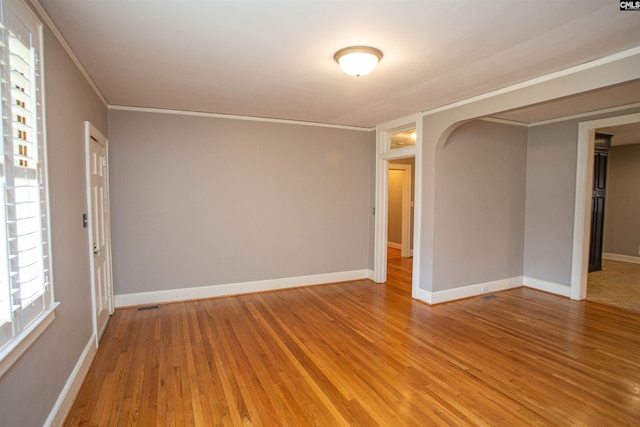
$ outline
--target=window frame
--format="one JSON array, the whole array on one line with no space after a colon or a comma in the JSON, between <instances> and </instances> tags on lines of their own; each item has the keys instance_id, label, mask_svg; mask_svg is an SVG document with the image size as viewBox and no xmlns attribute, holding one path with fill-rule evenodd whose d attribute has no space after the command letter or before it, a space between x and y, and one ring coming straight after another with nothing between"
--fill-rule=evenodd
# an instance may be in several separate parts
<instances>
[{"instance_id":1,"label":"window frame","mask_svg":"<svg viewBox=\"0 0 640 427\"><path fill-rule=\"evenodd\" d=\"M42 187L39 195L41 223L45 229L41 230L39 262L42 266L39 270L42 275L42 306L33 319L27 321L0 349L0 379L38 338L55 319L55 311L59 304L54 298L54 283L52 270L51 223L48 175L46 126L45 114L43 25L41 21L28 5L21 0L0 0L1 30L6 46L1 49L8 49L3 55L9 55L9 31L22 34L26 30L30 38L30 45L35 51L34 61L37 67L33 97L32 126L36 132L35 139L36 162L35 179ZM3 184L8 169L21 167L22 161L17 166L8 164L15 161L15 153L5 154L1 166L3 170L1 182ZM7 102L1 101L2 121L13 119L12 97L5 95ZM13 143L13 131L2 124L3 147ZM7 218L3 201L0 227L6 227L9 220L20 218L20 216ZM11 74L11 61L4 61L1 72L5 77ZM40 297L36 297L32 302L22 300L21 312L33 305ZM10 91L12 87L9 82L1 88L1 92ZM2 233L6 236L4 242L0 242L8 247L10 233ZM9 265L7 251L2 251L6 257L0 261ZM18 156L27 156L20 145ZM3 323L15 322L16 318L10 312L10 320ZM6 194L1 194L0 200L6 201ZM10 289L12 284L8 283L6 290ZM5 111L8 106L10 111ZM10 270L14 267L6 267Z\"/></svg>"}]
</instances>

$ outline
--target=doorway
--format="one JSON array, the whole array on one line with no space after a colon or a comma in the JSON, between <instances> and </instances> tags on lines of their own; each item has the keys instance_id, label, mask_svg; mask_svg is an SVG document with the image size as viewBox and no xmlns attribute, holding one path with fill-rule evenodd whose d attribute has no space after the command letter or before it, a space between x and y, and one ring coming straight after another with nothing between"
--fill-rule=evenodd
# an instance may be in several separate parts
<instances>
[{"instance_id":1,"label":"doorway","mask_svg":"<svg viewBox=\"0 0 640 427\"><path fill-rule=\"evenodd\" d=\"M92 303L93 313L93 327L97 346L113 311L113 304L111 254L110 219L108 180L108 141L90 122L85 122L86 183L87 193L87 211L84 224L88 229L90 258Z\"/></svg>"},{"instance_id":2,"label":"doorway","mask_svg":"<svg viewBox=\"0 0 640 427\"><path fill-rule=\"evenodd\" d=\"M640 194L637 189L640 178L640 123L622 125L596 129L593 185L594 199L592 217L590 258L586 298L591 301L640 312ZM602 191L603 206L595 202L597 191ZM599 177L601 171L605 176ZM599 228L594 226L600 224Z\"/></svg>"},{"instance_id":3,"label":"doorway","mask_svg":"<svg viewBox=\"0 0 640 427\"><path fill-rule=\"evenodd\" d=\"M588 271L591 228L592 197L595 137L596 130L601 130L608 127L625 125L640 122L640 113L588 121L579 123L578 132L578 139L576 181L575 206L574 213L573 254L571 274L571 291L570 295L572 299L581 300L587 298Z\"/></svg>"},{"instance_id":4,"label":"doorway","mask_svg":"<svg viewBox=\"0 0 640 427\"><path fill-rule=\"evenodd\" d=\"M413 217L414 195L413 191L415 178L414 174L415 166L415 157L396 159L388 162L388 176L387 243L387 284L395 286L404 291L411 292L413 253Z\"/></svg>"},{"instance_id":5,"label":"doorway","mask_svg":"<svg viewBox=\"0 0 640 427\"><path fill-rule=\"evenodd\" d=\"M414 195L413 191L415 178L413 173L415 169L415 157L403 159L397 159L389 162L388 167L388 242L387 246L399 249L403 258L407 258L412 256L413 248L413 219Z\"/></svg>"},{"instance_id":6,"label":"doorway","mask_svg":"<svg viewBox=\"0 0 640 427\"><path fill-rule=\"evenodd\" d=\"M374 268L373 280L378 283L385 283L389 280L387 276L388 266L388 196L389 164L401 159L414 159L413 177L413 216L415 220L413 226L413 232L409 231L409 240L413 241L413 257L404 257L404 263L408 262L411 267L410 272L405 270L404 274L411 278L410 283L411 294L413 298L417 297L419 282L420 221L421 175L421 115L416 114L379 125L376 129L377 142L376 159L376 184L375 217ZM400 255L397 260L403 259Z\"/></svg>"}]
</instances>

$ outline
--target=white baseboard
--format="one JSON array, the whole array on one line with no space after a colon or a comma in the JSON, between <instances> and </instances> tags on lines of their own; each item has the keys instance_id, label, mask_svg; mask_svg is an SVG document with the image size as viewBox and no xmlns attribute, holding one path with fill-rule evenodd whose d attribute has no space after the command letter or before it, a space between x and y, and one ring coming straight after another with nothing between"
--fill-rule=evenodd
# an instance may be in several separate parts
<instances>
[{"instance_id":1,"label":"white baseboard","mask_svg":"<svg viewBox=\"0 0 640 427\"><path fill-rule=\"evenodd\" d=\"M417 294L417 299L421 300L430 304L437 304L480 295L493 292L520 287L522 286L523 282L522 276L518 276L510 278L470 285L447 290L431 292L419 288ZM484 287L488 288L485 292L481 292Z\"/></svg>"},{"instance_id":2,"label":"white baseboard","mask_svg":"<svg viewBox=\"0 0 640 427\"><path fill-rule=\"evenodd\" d=\"M563 285L558 283L552 282L547 281L525 276L523 279L523 285L530 288L539 290L563 296L570 297L571 286L567 285Z\"/></svg>"},{"instance_id":3,"label":"white baseboard","mask_svg":"<svg viewBox=\"0 0 640 427\"><path fill-rule=\"evenodd\" d=\"M395 249L402 250L402 245L398 243L391 242L387 242L387 247ZM413 255L413 249L409 249L409 252L408 257L412 257Z\"/></svg>"},{"instance_id":4,"label":"white baseboard","mask_svg":"<svg viewBox=\"0 0 640 427\"><path fill-rule=\"evenodd\" d=\"M87 344L65 384L53 408L44 424L45 427L56 427L62 425L65 419L69 413L95 356L97 352L96 341L96 335L92 334Z\"/></svg>"},{"instance_id":5,"label":"white baseboard","mask_svg":"<svg viewBox=\"0 0 640 427\"><path fill-rule=\"evenodd\" d=\"M603 259L619 261L627 262L631 263L640 264L640 256L631 256L618 254L608 253L603 253L602 256Z\"/></svg>"},{"instance_id":6,"label":"white baseboard","mask_svg":"<svg viewBox=\"0 0 640 427\"><path fill-rule=\"evenodd\" d=\"M419 300L420 301L425 302L429 304L432 304L431 299L433 298L431 297L432 293L421 288L417 288L417 291L415 299Z\"/></svg>"},{"instance_id":7,"label":"white baseboard","mask_svg":"<svg viewBox=\"0 0 640 427\"><path fill-rule=\"evenodd\" d=\"M258 292L330 283L373 278L373 272L367 269L293 277L237 283L167 290L136 293L115 295L115 304L117 308L124 307L191 300Z\"/></svg>"}]
</instances>

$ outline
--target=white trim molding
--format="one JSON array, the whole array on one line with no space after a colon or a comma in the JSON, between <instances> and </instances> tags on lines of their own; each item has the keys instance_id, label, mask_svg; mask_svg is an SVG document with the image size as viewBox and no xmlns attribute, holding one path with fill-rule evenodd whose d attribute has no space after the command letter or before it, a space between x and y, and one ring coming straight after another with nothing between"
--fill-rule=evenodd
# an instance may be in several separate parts
<instances>
[{"instance_id":1,"label":"white trim molding","mask_svg":"<svg viewBox=\"0 0 640 427\"><path fill-rule=\"evenodd\" d=\"M527 128L531 126L529 123L512 120L498 118L496 117L488 116L486 117L481 118L478 120L489 122L508 125L513 126L525 127Z\"/></svg>"},{"instance_id":2,"label":"white trim molding","mask_svg":"<svg viewBox=\"0 0 640 427\"><path fill-rule=\"evenodd\" d=\"M390 242L387 242L387 247L389 247L395 249L402 249L402 245L398 243L392 242L388 241Z\"/></svg>"},{"instance_id":3,"label":"white trim molding","mask_svg":"<svg viewBox=\"0 0 640 427\"><path fill-rule=\"evenodd\" d=\"M439 112L449 110L483 100L539 84L583 71L593 69L601 66L619 61L640 54L640 45L632 48L604 57L551 73L532 79L479 95L425 111L420 114L424 116L435 114Z\"/></svg>"},{"instance_id":4,"label":"white trim molding","mask_svg":"<svg viewBox=\"0 0 640 427\"><path fill-rule=\"evenodd\" d=\"M422 178L422 121L418 113L378 125L376 129L376 185L375 208L374 265L374 275L373 280L378 283L386 282L387 275L386 262L387 264L388 220L388 166L390 161L409 157L415 157L415 165L414 211L413 252L412 297L418 299L418 294L420 275L420 243L421 239L420 232ZM395 132L412 129L416 129L416 146L390 150L390 135Z\"/></svg>"},{"instance_id":5,"label":"white trim molding","mask_svg":"<svg viewBox=\"0 0 640 427\"><path fill-rule=\"evenodd\" d=\"M375 130L375 128L362 127L323 123L298 120L270 118L264 117L236 115L230 114L181 110L143 107L116 105L109 105L107 109L112 110L153 113L160 114L183 115L190 116L216 118L234 120L241 120L284 124L288 124L317 127L333 128L338 129L371 132Z\"/></svg>"},{"instance_id":6,"label":"white trim molding","mask_svg":"<svg viewBox=\"0 0 640 427\"><path fill-rule=\"evenodd\" d=\"M570 297L570 292L571 288L569 285L565 285L525 276L523 279L523 286L542 291L547 292L566 297Z\"/></svg>"},{"instance_id":7,"label":"white trim molding","mask_svg":"<svg viewBox=\"0 0 640 427\"><path fill-rule=\"evenodd\" d=\"M373 275L373 271L366 269L283 278L227 284L145 292L115 295L115 304L116 308L172 302L176 302L234 295L316 285L365 279L370 279Z\"/></svg>"},{"instance_id":8,"label":"white trim molding","mask_svg":"<svg viewBox=\"0 0 640 427\"><path fill-rule=\"evenodd\" d=\"M44 424L45 427L54 427L62 425L70 411L97 352L97 348L96 344L97 340L95 334L92 334L77 362L67 380L61 392L48 417Z\"/></svg>"},{"instance_id":9,"label":"white trim molding","mask_svg":"<svg viewBox=\"0 0 640 427\"><path fill-rule=\"evenodd\" d=\"M548 119L536 122L527 123L504 119L491 116L480 118L479 120L515 126L527 127L528 128L544 125L567 121L581 118L592 117L598 115L606 114L614 112L630 110L637 108L640 108L640 101L639 103L635 103L601 109L565 116Z\"/></svg>"},{"instance_id":10,"label":"white trim molding","mask_svg":"<svg viewBox=\"0 0 640 427\"><path fill-rule=\"evenodd\" d=\"M586 298L587 288L587 283L591 214L591 197L595 131L599 128L640 122L640 113L625 115L580 122L578 126L578 134L576 156L576 184L574 208L574 219L571 276L571 299L580 300Z\"/></svg>"},{"instance_id":11,"label":"white trim molding","mask_svg":"<svg viewBox=\"0 0 640 427\"><path fill-rule=\"evenodd\" d=\"M484 294L522 287L527 287L533 289L551 293L561 296L570 297L570 286L546 281L525 276L516 276L514 277L454 288L440 291L432 292L419 288L417 292L417 299L432 305L449 302L461 299L479 296Z\"/></svg>"},{"instance_id":12,"label":"white trim molding","mask_svg":"<svg viewBox=\"0 0 640 427\"><path fill-rule=\"evenodd\" d=\"M550 124L560 122L582 118L591 117L597 115L606 114L614 112L623 111L634 109L640 107L640 103L634 103L625 105L613 107L597 110L566 116L531 123L528 127L532 127Z\"/></svg>"},{"instance_id":13,"label":"white trim molding","mask_svg":"<svg viewBox=\"0 0 640 427\"><path fill-rule=\"evenodd\" d=\"M637 264L640 264L640 256L632 256L619 254L609 253L603 253L602 256L603 259L619 261Z\"/></svg>"},{"instance_id":14,"label":"white trim molding","mask_svg":"<svg viewBox=\"0 0 640 427\"><path fill-rule=\"evenodd\" d=\"M33 6L71 59L92 89L101 101L105 107L108 107L108 102L85 68L60 31L52 19L38 0L30 0Z\"/></svg>"},{"instance_id":15,"label":"white trim molding","mask_svg":"<svg viewBox=\"0 0 640 427\"><path fill-rule=\"evenodd\" d=\"M29 348L49 326L55 318L55 311L60 303L55 301L48 310L42 313L28 326L20 333L20 337L11 342L0 354L0 379L11 367Z\"/></svg>"},{"instance_id":16,"label":"white trim molding","mask_svg":"<svg viewBox=\"0 0 640 427\"><path fill-rule=\"evenodd\" d=\"M465 286L455 288L446 290L432 292L422 289L418 289L417 299L430 304L437 304L477 296L483 294L521 287L523 286L523 276L517 276L511 278L503 279Z\"/></svg>"},{"instance_id":17,"label":"white trim molding","mask_svg":"<svg viewBox=\"0 0 640 427\"><path fill-rule=\"evenodd\" d=\"M105 159L109 165L109 144L107 138L93 125L89 121L85 121L85 178L87 209L88 250L91 275L91 286L93 321L94 334L96 337L96 345L98 345L99 340L106 327L108 320L102 326L98 325L98 296L96 292L96 275L94 262L95 239L93 222L96 212L93 212L94 205L93 194L91 186L91 150L90 146L92 139L105 149ZM110 194L109 179L109 167L105 167L105 184L106 200L102 204L102 211L97 213L104 215L104 228L102 232L105 246L106 292L107 290L108 309L109 315L113 314L114 305L112 296L113 294L111 234ZM97 330L100 326L101 330Z\"/></svg>"}]
</instances>

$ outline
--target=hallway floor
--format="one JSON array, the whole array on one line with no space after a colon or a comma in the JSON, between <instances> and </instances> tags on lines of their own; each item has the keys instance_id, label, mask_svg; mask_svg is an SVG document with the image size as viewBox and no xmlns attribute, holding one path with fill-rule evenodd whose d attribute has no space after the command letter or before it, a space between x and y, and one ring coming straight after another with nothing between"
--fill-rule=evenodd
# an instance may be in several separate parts
<instances>
[{"instance_id":1,"label":"hallway floor","mask_svg":"<svg viewBox=\"0 0 640 427\"><path fill-rule=\"evenodd\" d=\"M387 284L402 289L411 295L413 257L409 257L405 258L401 257L401 251L402 250L388 247L387 250Z\"/></svg>"},{"instance_id":2,"label":"hallway floor","mask_svg":"<svg viewBox=\"0 0 640 427\"><path fill-rule=\"evenodd\" d=\"M631 263L611 260L602 260L602 270L590 273L588 274L587 300L640 312L640 264Z\"/></svg>"}]
</instances>

